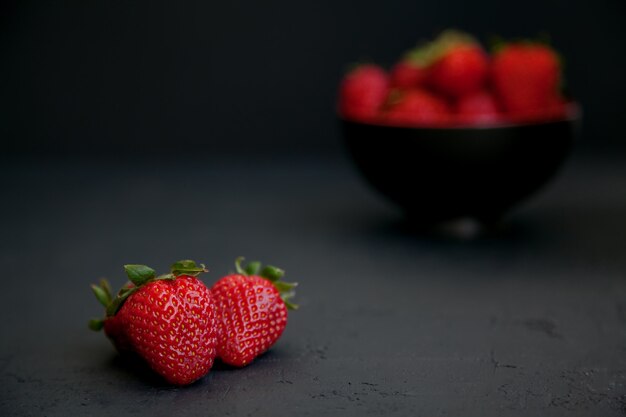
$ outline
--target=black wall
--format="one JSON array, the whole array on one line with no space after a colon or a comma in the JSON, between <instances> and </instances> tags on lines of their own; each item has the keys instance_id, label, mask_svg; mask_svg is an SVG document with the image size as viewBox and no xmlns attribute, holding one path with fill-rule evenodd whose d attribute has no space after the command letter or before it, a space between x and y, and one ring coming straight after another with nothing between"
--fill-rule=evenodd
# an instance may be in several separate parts
<instances>
[{"instance_id":1,"label":"black wall","mask_svg":"<svg viewBox=\"0 0 626 417\"><path fill-rule=\"evenodd\" d=\"M349 62L370 58L387 66L416 41L451 26L467 30L486 40L492 33L514 38L549 32L565 59L568 88L582 101L585 110L583 148L626 150L626 139L620 129L626 108L625 74L626 4L623 0L576 1L532 0L521 3L487 0L472 2L457 0L411 2L362 0L301 2L284 0L266 1L141 1L103 0L97 1L33 2L13 0L3 3L0 34L0 131L2 150L76 150L100 152L106 150L157 150L175 147L223 152L308 152L338 149L339 137L333 112L337 83Z\"/></svg>"}]
</instances>

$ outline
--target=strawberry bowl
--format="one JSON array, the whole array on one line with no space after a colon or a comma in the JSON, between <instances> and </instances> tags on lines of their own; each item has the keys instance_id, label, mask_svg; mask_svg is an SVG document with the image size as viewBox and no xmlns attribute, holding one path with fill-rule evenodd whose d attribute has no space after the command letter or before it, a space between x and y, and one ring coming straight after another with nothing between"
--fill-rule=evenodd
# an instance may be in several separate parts
<instances>
[{"instance_id":1,"label":"strawberry bowl","mask_svg":"<svg viewBox=\"0 0 626 417\"><path fill-rule=\"evenodd\" d=\"M404 208L420 222L429 223L464 217L490 222L497 220L509 209L544 185L556 172L570 150L580 113L579 108L564 89L562 59L552 46L542 41L528 40L499 41L489 53L476 38L464 32L448 30L408 51L388 70L375 63L362 63L351 68L340 81L337 107L347 146L357 166L372 186Z\"/></svg>"},{"instance_id":2,"label":"strawberry bowl","mask_svg":"<svg viewBox=\"0 0 626 417\"><path fill-rule=\"evenodd\" d=\"M345 144L358 169L373 188L406 210L414 220L427 224L467 217L486 223L497 221L511 208L541 188L554 176L570 151L580 119L580 108L571 102L564 117L536 122L422 127L397 126L382 123L358 121L340 116Z\"/></svg>"}]
</instances>

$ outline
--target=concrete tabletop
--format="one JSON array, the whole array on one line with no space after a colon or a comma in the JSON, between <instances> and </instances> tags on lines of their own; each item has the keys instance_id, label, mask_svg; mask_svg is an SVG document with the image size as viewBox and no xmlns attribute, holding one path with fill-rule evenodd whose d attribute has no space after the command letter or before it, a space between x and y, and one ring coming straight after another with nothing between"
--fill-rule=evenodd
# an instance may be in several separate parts
<instances>
[{"instance_id":1,"label":"concrete tabletop","mask_svg":"<svg viewBox=\"0 0 626 417\"><path fill-rule=\"evenodd\" d=\"M0 416L252 415L297 416L373 415L406 416L624 416L626 406L626 163L611 158L574 157L550 186L511 213L500 229L477 235L469 223L452 230L427 233L412 230L398 210L367 187L345 158L322 156L301 157L276 156L263 159L156 157L3 157L0 180L4 196L1 210L3 290L0 354ZM87 330L87 319L103 314L88 285L104 275L117 287L124 283L123 263L145 263L163 271L177 259L189 258L206 264L211 271L202 278L209 285L233 268L232 261L239 255L284 267L288 280L297 281L299 310L290 314L288 327L276 346L245 369L231 369L218 363L204 379L186 388L171 387L141 366L121 359L104 335Z\"/></svg>"}]
</instances>

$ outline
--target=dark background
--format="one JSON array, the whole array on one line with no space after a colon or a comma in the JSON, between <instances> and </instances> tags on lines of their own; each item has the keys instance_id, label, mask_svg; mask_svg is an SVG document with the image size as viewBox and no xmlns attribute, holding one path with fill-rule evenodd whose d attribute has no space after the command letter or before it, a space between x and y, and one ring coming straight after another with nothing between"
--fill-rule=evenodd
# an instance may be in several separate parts
<instances>
[{"instance_id":1,"label":"dark background","mask_svg":"<svg viewBox=\"0 0 626 417\"><path fill-rule=\"evenodd\" d=\"M444 0L427 2L395 1L335 1L295 2L283 0L258 2L237 0L225 2L117 1L84 1L40 2L11 0L3 3L0 24L0 136L3 150L36 151L82 151L97 152L121 149L141 152L178 149L244 153L263 152L325 152L340 149L338 131L333 113L337 84L349 63L367 58L388 66L416 42L451 26L466 30L486 41L493 33L509 37L530 37L547 32L565 59L567 86L584 106L584 139L579 147L594 150L626 150L626 143L620 130L626 99L624 42L626 38L625 4L622 0L576 1L533 0L522 2Z\"/></svg>"},{"instance_id":2,"label":"dark background","mask_svg":"<svg viewBox=\"0 0 626 417\"><path fill-rule=\"evenodd\" d=\"M625 4L624 0L501 2L318 1L309 3L286 1L151 1L93 0L41 2L0 1L0 213L2 285L0 355L0 416L218 415L329 416L624 417L626 406L626 144L621 128L626 101ZM570 158L550 185L514 209L498 227L483 234L469 228L431 234L409 227L401 212L367 187L344 153L334 109L337 84L350 62L369 58L388 66L419 39L454 26L487 38L495 32L507 37L529 36L548 31L566 63L567 85L584 107L583 134ZM164 272L173 261L185 258L207 263L211 273L202 278L208 286L229 270L239 254L286 268L288 279L300 282L296 301L301 305L277 345L247 368L238 371L217 365L206 377L187 388L168 387L159 378L122 361L104 337L85 328L89 318L103 314L87 285L105 275L116 288L123 284L122 264L144 263Z\"/></svg>"}]
</instances>

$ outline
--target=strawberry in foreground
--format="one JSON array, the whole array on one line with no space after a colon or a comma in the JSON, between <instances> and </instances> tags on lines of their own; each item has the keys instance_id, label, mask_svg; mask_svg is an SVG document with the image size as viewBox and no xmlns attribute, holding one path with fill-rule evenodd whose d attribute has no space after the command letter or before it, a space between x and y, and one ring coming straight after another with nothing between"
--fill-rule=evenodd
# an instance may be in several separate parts
<instances>
[{"instance_id":1,"label":"strawberry in foreground","mask_svg":"<svg viewBox=\"0 0 626 417\"><path fill-rule=\"evenodd\" d=\"M238 258L235 263L237 273L228 275L217 281L211 288L211 292L216 300L220 333L217 349L217 355L224 363L239 367L247 365L255 358L266 351L279 339L287 324L287 309L296 309L297 305L292 304L289 300L294 294L295 283L287 283L280 280L285 273L281 269L270 266L262 267L260 262L251 262L244 268L241 264L243 258Z\"/></svg>"},{"instance_id":2,"label":"strawberry in foreground","mask_svg":"<svg viewBox=\"0 0 626 417\"><path fill-rule=\"evenodd\" d=\"M544 110L550 114L554 112L555 104L561 101L559 91L561 80L561 68L558 56L552 48L543 44L527 42L506 44L494 56L492 70L492 80L495 91L505 110L512 114L516 118L534 118L541 115Z\"/></svg>"},{"instance_id":3,"label":"strawberry in foreground","mask_svg":"<svg viewBox=\"0 0 626 417\"><path fill-rule=\"evenodd\" d=\"M187 385L204 376L211 368L216 356L217 334L216 306L209 290L196 276L206 271L203 265L199 267L194 261L184 260L174 264L169 274L157 276L154 270L144 265L124 265L130 282L122 288L116 297L112 297L110 285L103 279L100 286L92 285L93 292L106 309L106 319L92 319L89 324L93 330L103 329L120 352L132 351L142 357L152 369L173 385Z\"/></svg>"},{"instance_id":4,"label":"strawberry in foreground","mask_svg":"<svg viewBox=\"0 0 626 417\"><path fill-rule=\"evenodd\" d=\"M339 111L342 116L353 119L366 121L377 117L379 110L385 102L389 89L389 83L387 73L377 65L369 64L359 66L346 75L342 81L340 86L339 99Z\"/></svg>"}]
</instances>

